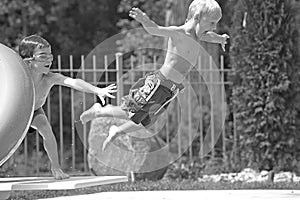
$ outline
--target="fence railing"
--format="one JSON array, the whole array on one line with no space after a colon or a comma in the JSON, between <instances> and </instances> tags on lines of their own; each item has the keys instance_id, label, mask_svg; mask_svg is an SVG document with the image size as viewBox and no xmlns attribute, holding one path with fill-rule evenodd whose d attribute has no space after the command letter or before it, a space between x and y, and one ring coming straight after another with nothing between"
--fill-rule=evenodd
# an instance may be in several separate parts
<instances>
[{"instance_id":1,"label":"fence railing","mask_svg":"<svg viewBox=\"0 0 300 200\"><path fill-rule=\"evenodd\" d=\"M181 156L183 152L191 160L198 157L202 160L206 158L221 158L225 162L229 162L230 155L234 155L237 145L237 138L235 127L234 114L232 120L228 120L226 113L232 113L232 111L225 109L220 109L222 113L215 113L216 109L214 106L215 98L222 98L220 106L223 108L227 106L222 104L226 101L226 90L230 88L231 82L227 81L230 69L224 69L224 59L221 55L220 60L216 61L218 68L213 67L214 63L211 57L206 60L199 58L198 65L187 75L186 82L191 86L186 88L185 93L181 102L187 102L184 106L180 105L177 100L164 117L166 122L164 128L165 130L164 139L168 145L172 139L177 137L177 144L174 146L170 146L170 151ZM79 92L59 86L53 88L49 95L44 109L55 133L58 144L59 155L61 164L65 171L72 173L85 173L89 171L88 166L88 152L86 148L88 145L88 128L86 125L82 127L81 134L77 129L78 117L82 111L88 109L91 104L97 101L97 96ZM91 56L89 61L83 56L80 57L80 68L75 68L74 60L73 56L69 56L68 61L62 60L62 56L58 56L56 66L52 68L53 72L61 73L74 78L81 78L93 84L101 87L113 83L117 83L118 91L116 94L117 99L107 100L111 104L116 105L120 104L122 96L128 93L130 86L149 71L157 70L160 66L155 56L151 62L146 63L146 59L140 59L144 62L137 66L135 66L133 58L129 58L125 65L123 55L117 52L111 60L107 55L101 58L103 64L99 65L99 59L95 56ZM49 161L43 148L42 139L38 133L33 134L29 133L18 150L1 168L6 168L13 167L15 173L21 175L37 175L45 173L49 173ZM225 125L221 132L220 138L215 138L214 124L219 122L214 120L214 115L222 115L225 120ZM203 148L206 134L211 134L211 141L212 149L206 156ZM223 86L217 95L211 95L209 88L215 85ZM172 135L174 131L174 125L178 125L178 136ZM182 108L186 112L186 116L180 116ZM195 120L199 120L199 124L195 124ZM182 148L188 144L189 144L187 149ZM220 79L213 79L217 75ZM178 124L173 122L177 120Z\"/></svg>"}]
</instances>

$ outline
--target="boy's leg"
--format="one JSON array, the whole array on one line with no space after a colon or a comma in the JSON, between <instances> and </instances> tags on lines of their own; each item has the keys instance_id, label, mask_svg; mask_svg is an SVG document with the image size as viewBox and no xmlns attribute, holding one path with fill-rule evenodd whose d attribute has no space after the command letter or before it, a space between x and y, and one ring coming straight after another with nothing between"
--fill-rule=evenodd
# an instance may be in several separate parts
<instances>
[{"instance_id":1,"label":"boy's leg","mask_svg":"<svg viewBox=\"0 0 300 200\"><path fill-rule=\"evenodd\" d=\"M114 125L110 127L109 134L108 136L103 143L102 148L102 150L105 150L111 142L113 142L118 136L139 130L144 128L141 124L137 124L132 121L129 121L119 126L116 126Z\"/></svg>"},{"instance_id":2,"label":"boy's leg","mask_svg":"<svg viewBox=\"0 0 300 200\"><path fill-rule=\"evenodd\" d=\"M122 119L129 119L127 113L123 110L122 110L120 106L116 106L108 105L104 107L102 107L99 103L95 103L91 108L85 111L81 114L80 119L83 124L88 122L89 121L99 117L114 117Z\"/></svg>"},{"instance_id":3,"label":"boy's leg","mask_svg":"<svg viewBox=\"0 0 300 200\"><path fill-rule=\"evenodd\" d=\"M148 112L143 111L139 111L129 118L127 113L120 107L118 107L118 109L110 112L114 112L115 116L123 119L127 119L130 120L120 126L119 127L114 125L110 128L108 136L104 142L103 143L102 149L105 150L109 144L113 141L119 136L123 134L126 134L145 128L143 127L147 125L142 122L148 116ZM139 88L144 86L145 82L148 77L150 78L150 74L138 80L131 88L129 94L127 97L132 95L131 91L139 89ZM128 106L126 104L130 105L126 98L125 97L124 102L126 108ZM102 115L104 115L103 112ZM152 77L154 76L153 74Z\"/></svg>"},{"instance_id":4,"label":"boy's leg","mask_svg":"<svg viewBox=\"0 0 300 200\"><path fill-rule=\"evenodd\" d=\"M44 147L50 160L51 164L51 171L55 179L64 179L69 178L69 175L64 173L61 169L59 164L57 148L57 143L51 127L49 123L43 110L40 108L39 110L35 112L33 120L31 126L35 128L36 128L43 138Z\"/></svg>"},{"instance_id":5,"label":"boy's leg","mask_svg":"<svg viewBox=\"0 0 300 200\"><path fill-rule=\"evenodd\" d=\"M95 103L92 107L81 114L80 119L81 120L83 124L88 122L89 121L98 117L114 117L122 119L126 119L129 120L128 114L120 107L122 106L116 106L108 105L104 107L102 107L99 103ZM136 89L144 85L144 84L146 77L139 79L131 88L131 90Z\"/></svg>"}]
</instances>

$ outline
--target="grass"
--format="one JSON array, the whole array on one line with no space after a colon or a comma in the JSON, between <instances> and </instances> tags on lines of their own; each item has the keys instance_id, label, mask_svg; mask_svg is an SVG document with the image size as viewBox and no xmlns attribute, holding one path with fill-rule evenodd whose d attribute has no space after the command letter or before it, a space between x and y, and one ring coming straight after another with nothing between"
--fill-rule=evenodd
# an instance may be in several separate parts
<instances>
[{"instance_id":1,"label":"grass","mask_svg":"<svg viewBox=\"0 0 300 200\"><path fill-rule=\"evenodd\" d=\"M291 190L300 189L300 183L287 183L283 182L279 183L256 182L250 183L245 183L239 182L233 183L217 182L219 183L209 182L204 182L206 183L196 181L186 180L177 181L175 180L163 180L154 182L150 181L143 181L132 183L123 183L107 185L71 190L35 191L13 191L10 199L26 199L49 198L64 196L77 195L97 193L101 192L124 191L146 191L169 190L227 190L250 189L284 189Z\"/></svg>"}]
</instances>

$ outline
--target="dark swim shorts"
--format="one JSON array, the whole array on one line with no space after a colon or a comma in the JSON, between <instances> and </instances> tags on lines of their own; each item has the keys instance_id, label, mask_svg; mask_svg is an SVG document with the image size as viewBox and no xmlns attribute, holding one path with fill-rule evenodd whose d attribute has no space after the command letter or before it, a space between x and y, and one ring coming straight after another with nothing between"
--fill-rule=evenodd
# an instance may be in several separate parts
<instances>
[{"instance_id":1,"label":"dark swim shorts","mask_svg":"<svg viewBox=\"0 0 300 200\"><path fill-rule=\"evenodd\" d=\"M147 75L143 78L139 79L131 88L128 95L124 96L122 99L122 103L121 108L127 112L131 120L137 124L141 124L146 127L153 124L164 111L168 106L172 99L176 97L179 91L183 90L183 85L174 82L164 77L160 71L155 72Z\"/></svg>"}]
</instances>

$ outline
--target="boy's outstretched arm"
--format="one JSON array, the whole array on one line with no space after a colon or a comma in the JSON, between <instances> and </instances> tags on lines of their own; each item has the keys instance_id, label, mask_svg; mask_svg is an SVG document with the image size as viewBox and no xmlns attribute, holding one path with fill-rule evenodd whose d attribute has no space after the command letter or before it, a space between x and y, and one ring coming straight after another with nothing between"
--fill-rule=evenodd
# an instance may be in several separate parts
<instances>
[{"instance_id":1,"label":"boy's outstretched arm","mask_svg":"<svg viewBox=\"0 0 300 200\"><path fill-rule=\"evenodd\" d=\"M170 37L174 36L179 29L179 27L175 26L166 27L160 26L158 25L147 16L146 13L145 13L138 8L132 8L129 13L129 16L141 23L144 28L149 34L153 35L166 37Z\"/></svg>"},{"instance_id":2,"label":"boy's outstretched arm","mask_svg":"<svg viewBox=\"0 0 300 200\"><path fill-rule=\"evenodd\" d=\"M53 82L51 83L54 85L61 85L69 87L83 92L96 94L100 99L102 103L105 103L104 97L115 98L111 93L115 93L117 91L116 88L117 88L115 84L112 84L104 88L102 88L96 87L85 81L81 79L74 79L63 75L58 73L52 73L52 77L51 78Z\"/></svg>"},{"instance_id":3,"label":"boy's outstretched arm","mask_svg":"<svg viewBox=\"0 0 300 200\"><path fill-rule=\"evenodd\" d=\"M220 35L214 32L210 31L208 32L207 32L203 34L199 37L200 40L212 43L217 43L221 44L223 50L225 51L225 46L227 43L227 39L229 39L229 36L226 34L224 34Z\"/></svg>"}]
</instances>

